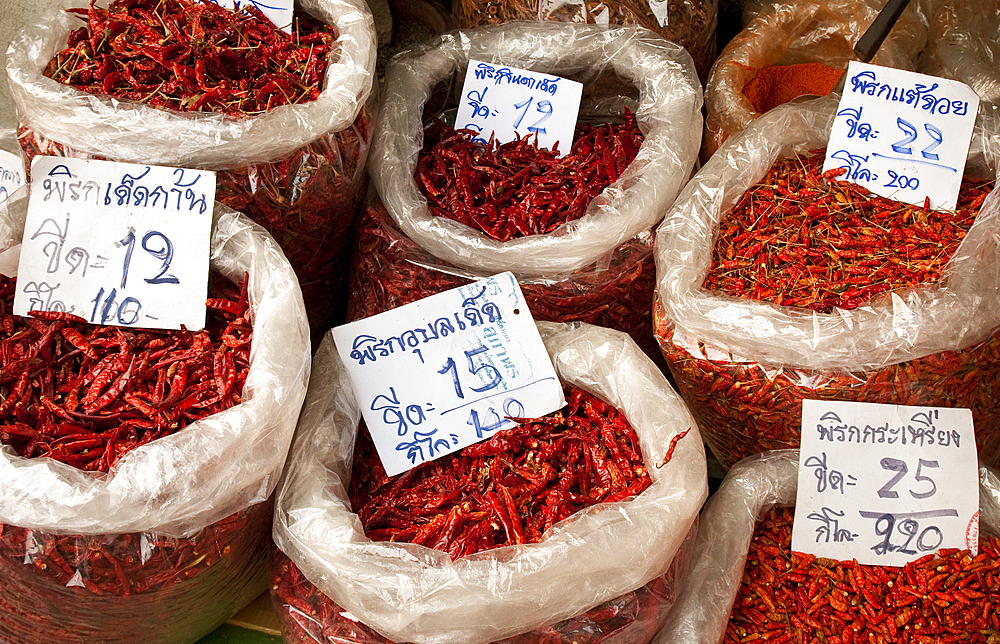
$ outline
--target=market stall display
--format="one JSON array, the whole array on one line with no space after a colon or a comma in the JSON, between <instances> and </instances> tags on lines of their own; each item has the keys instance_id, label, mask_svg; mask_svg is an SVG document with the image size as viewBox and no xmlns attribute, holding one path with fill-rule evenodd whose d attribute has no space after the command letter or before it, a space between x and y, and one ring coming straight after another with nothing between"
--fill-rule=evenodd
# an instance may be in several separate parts
<instances>
[{"instance_id":1,"label":"market stall display","mask_svg":"<svg viewBox=\"0 0 1000 644\"><path fill-rule=\"evenodd\" d=\"M806 0L793 2L763 2L753 6L747 5L744 14L744 27L723 49L714 63L705 86L706 122L701 157L704 162L731 136L737 134L762 113L800 96L822 96L831 92L851 59L857 59L852 48L874 19L885 2L869 2L865 0L840 0L833 2ZM871 62L875 64L909 70L915 69L917 58L927 41L926 23L911 6L904 12Z\"/></svg>"},{"instance_id":2,"label":"market stall display","mask_svg":"<svg viewBox=\"0 0 1000 644\"><path fill-rule=\"evenodd\" d=\"M268 233L242 216L219 204L214 214L211 267L222 278L245 285L215 288L207 331L143 331L88 325L70 314L37 312L32 318L16 318L5 306L2 422L0 529L0 628L6 641L194 642L264 590L266 541L271 525L270 495L282 466L310 373L308 326L295 274ZM6 248L20 242L28 196L20 194L0 206L0 245Z\"/></svg>"},{"instance_id":3,"label":"market stall display","mask_svg":"<svg viewBox=\"0 0 1000 644\"><path fill-rule=\"evenodd\" d=\"M947 641L989 642L1000 625L996 612L989 609L1000 596L998 521L1000 517L1000 480L993 469L980 467L980 521L979 554L974 557L968 551L940 550L899 567L862 565L854 561L832 561L790 551L790 534L797 482L798 450L781 450L752 457L738 463L706 505L699 530L691 572L664 629L655 637L656 644L737 642L758 639L769 641L892 641L896 642Z\"/></svg>"},{"instance_id":4,"label":"market stall display","mask_svg":"<svg viewBox=\"0 0 1000 644\"><path fill-rule=\"evenodd\" d=\"M365 165L371 134L370 94L375 58L374 27L366 4L353 0L310 0L300 3L294 34L287 35L250 8L237 13L189 0L118 0L105 9L76 0L52 8L14 37L7 73L20 124L20 142L28 160L38 154L75 156L213 170L217 172L217 200L257 221L273 234L297 272L314 330L328 327L346 283L350 230L366 184Z\"/></svg>"},{"instance_id":5,"label":"market stall display","mask_svg":"<svg viewBox=\"0 0 1000 644\"><path fill-rule=\"evenodd\" d=\"M754 188L781 159L794 159L824 145L837 104L832 98L781 107L755 121L745 132L719 150L687 187L657 232L658 298L656 332L671 371L706 440L724 467L757 452L798 446L801 400L808 398L971 408L980 458L992 464L1000 457L1000 427L997 423L997 385L1000 372L1000 324L994 237L998 221L995 193L984 181L994 181L992 140L981 125L975 138L965 174L980 181L969 185L963 207L978 211L973 225L958 226L960 215L932 215L924 208L913 208L895 228L885 224L894 216L892 208L875 209L868 235L861 229L842 237L835 227L863 225L865 205L883 203L835 184L831 193L810 204L798 200L820 196L819 180L793 187L787 176L773 177L775 184ZM764 229L743 236L739 257L730 242L740 237L740 221L725 221L726 214L746 219L751 211ZM778 222L797 220L784 243L771 244ZM761 193L760 201L740 201L754 190ZM777 168L799 168L803 161L791 161ZM940 253L949 242L954 250L950 258ZM934 242L918 250L920 237ZM830 203L848 203L843 213ZM832 282L820 275L830 269ZM906 279L889 283L890 275ZM716 261L717 277L709 277Z\"/></svg>"},{"instance_id":6,"label":"market stall display","mask_svg":"<svg viewBox=\"0 0 1000 644\"><path fill-rule=\"evenodd\" d=\"M279 550L272 562L272 595L286 638L303 642L510 642L571 641L589 632L593 642L645 642L652 636L669 606L687 557L684 542L707 492L703 447L688 413L663 376L624 334L594 326L538 323L562 384L573 391L565 417L574 417L573 429L546 451L542 434L529 438L513 429L387 481L366 453L359 432L360 412L331 339L326 338L317 353L308 395L277 502L274 538ZM415 517L417 509L404 510L411 496L419 505L422 494L430 494L414 531L378 528L379 506ZM598 446L612 434L629 435L618 414L634 429L637 440L614 438L619 453ZM534 496L539 514L534 518L506 497ZM571 499L598 498L614 489L604 501L569 515ZM599 423L602 435L570 447L571 436L590 434L586 422ZM451 475L470 480L441 493L431 487ZM559 418L534 422L537 432L555 431ZM628 465L630 451L642 452L642 466ZM542 453L554 477L566 472L564 484L545 474ZM477 520L484 501L491 515ZM453 497L471 491L468 503Z\"/></svg>"},{"instance_id":7,"label":"market stall display","mask_svg":"<svg viewBox=\"0 0 1000 644\"><path fill-rule=\"evenodd\" d=\"M689 56L682 49L635 28L602 29L588 26L528 22L454 33L396 59L387 71L384 108L372 148L370 171L381 200L361 220L355 246L349 302L349 319L365 317L474 279L510 270L517 276L536 318L553 321L581 320L627 331L651 355L658 357L650 328L653 267L650 230L687 180L697 154L700 94ZM597 122L571 160L524 149L529 142L501 147L493 162L515 164L517 177L497 181L523 200L497 204L523 223L532 203L547 203L542 221L559 211L561 201L541 189L547 185L570 201L578 218L535 234L500 240L476 228L436 215L434 209L451 209L454 219L471 212L488 229L500 219L475 198L474 181L487 185L487 163L473 171L469 163L448 159L454 169L462 165L457 185L446 189L443 177L448 176L432 153L435 133L425 134L424 110L432 103L442 111L450 107L440 96L440 87L461 79L469 60L478 56L499 64L564 75L584 83L583 123ZM481 160L486 146L455 139L452 150L440 148L437 157L457 156L457 147ZM571 173L584 165L589 177L586 183ZM534 172L540 186L519 183ZM603 152L598 163L588 163L595 149ZM608 83L610 74L625 79L628 83ZM626 123L626 107L634 116L635 126ZM598 180L611 184L598 193ZM603 132L619 132L611 139L603 138Z\"/></svg>"}]
</instances>

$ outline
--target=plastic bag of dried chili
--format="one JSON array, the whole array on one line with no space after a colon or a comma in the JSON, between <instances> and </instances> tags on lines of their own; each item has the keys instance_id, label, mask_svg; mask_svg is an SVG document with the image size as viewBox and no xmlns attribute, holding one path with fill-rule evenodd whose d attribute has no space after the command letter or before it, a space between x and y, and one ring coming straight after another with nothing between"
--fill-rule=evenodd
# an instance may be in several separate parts
<instances>
[{"instance_id":1,"label":"plastic bag of dried chili","mask_svg":"<svg viewBox=\"0 0 1000 644\"><path fill-rule=\"evenodd\" d=\"M997 41L996 34L1000 25L1000 7L995 3L975 3L947 0L940 4L930 23L927 48L921 53L918 72L958 80L971 86L984 101L1000 104L1000 74L995 63L1000 53L1000 45Z\"/></svg>"},{"instance_id":2,"label":"plastic bag of dried chili","mask_svg":"<svg viewBox=\"0 0 1000 644\"><path fill-rule=\"evenodd\" d=\"M709 69L716 56L717 46L718 0L685 0L681 1L649 0L457 0L452 4L458 26L466 29L518 20L542 20L603 25L635 25L649 29L666 39L682 46L691 54L701 78L706 78Z\"/></svg>"},{"instance_id":3,"label":"plastic bag of dried chili","mask_svg":"<svg viewBox=\"0 0 1000 644\"><path fill-rule=\"evenodd\" d=\"M343 314L350 234L367 182L365 167L374 115L370 98L376 54L373 18L362 0L306 0L296 3L296 15L310 14L336 32L323 77L316 82L320 91L314 100L282 105L252 115L242 112L235 98L231 106L220 99L209 111L179 111L196 107L201 99L233 93L248 79L234 80L251 61L240 57L275 47L249 28L241 37L248 46L234 44L235 27L203 34L209 20L186 22L193 12L174 3L145 2L141 8L126 8L151 24L137 27L138 18L109 20L105 31L140 43L152 27L168 31L136 49L116 41L97 61L128 60L129 67L108 74L97 95L54 81L43 74L55 54L66 48L71 31L87 23L65 9L86 9L88 0L68 0L51 8L12 39L14 54L8 58L8 78L21 129L21 144L29 161L36 154L83 156L217 171L217 199L265 227L279 244L298 275L313 330L323 330ZM174 78L159 85L181 84L176 110L154 107L156 82L139 101L123 79L145 88L141 76L162 68L157 56L166 59L187 55L182 64L173 64ZM250 97L284 92L280 59L263 55L253 65L270 65L250 75L251 79L276 77L271 85L262 87ZM281 53L295 60L306 59L310 45ZM189 52L207 42L216 43L203 54Z\"/></svg>"},{"instance_id":4,"label":"plastic bag of dried chili","mask_svg":"<svg viewBox=\"0 0 1000 644\"><path fill-rule=\"evenodd\" d=\"M357 236L350 306L354 316L370 315L396 305L392 293L409 290L410 281L419 280L424 288L415 298L432 294L451 279L449 273L482 276L510 270L534 294L528 298L536 319L564 322L582 320L617 328L640 340L651 337L651 291L646 288L652 266L648 260L649 232L686 182L695 162L701 124L699 86L687 52L636 27L605 28L534 21L454 33L397 57L387 70L383 110L373 144L369 169L384 207L406 239L432 260L414 263L382 243L393 231L370 226ZM567 76L584 83L583 118L621 122L626 108L632 110L643 140L631 164L591 201L578 219L564 222L552 231L499 241L483 232L432 212L417 182L418 160L425 141L425 113L445 112L455 105L452 92L459 92L468 59L478 57L508 65Z\"/></svg>"},{"instance_id":5,"label":"plastic bag of dried chili","mask_svg":"<svg viewBox=\"0 0 1000 644\"><path fill-rule=\"evenodd\" d=\"M653 639L654 644L719 644L744 640L783 641L786 626L794 622L798 637L808 641L845 637L849 630L853 641L950 641L988 642L998 623L996 611L983 611L1000 597L1000 481L995 470L980 465L980 549L975 561L961 552L927 557L901 568L842 563L834 567L830 561L790 555L790 516L779 513L796 503L799 450L779 450L750 457L733 466L702 512L690 571L662 630ZM919 584L919 576L936 578L929 598ZM779 517L765 533L761 529L771 512ZM833 612L830 599L844 599L839 615ZM757 544L761 544L752 569L748 561ZM894 623L898 635L887 637L888 622ZM942 606L947 607L948 618L938 618ZM968 591L965 601L950 596ZM818 577L826 578L815 592L815 585ZM838 630L829 626L838 621L844 625ZM793 632L787 641L799 641ZM880 568L879 579L870 573Z\"/></svg>"},{"instance_id":6,"label":"plastic bag of dried chili","mask_svg":"<svg viewBox=\"0 0 1000 644\"><path fill-rule=\"evenodd\" d=\"M271 493L277 482L305 393L311 364L308 323L295 274L273 240L262 228L227 207L216 205L211 243L211 269L236 283L246 275L253 335L228 338L231 343L251 339L239 403L120 454L109 472L90 472L51 458L22 458L8 443L14 429L9 423L0 428L5 444L0 453L0 637L5 643L68 642L195 642L262 592L266 583L264 566L272 513ZM197 348L168 355L174 364L126 371L127 377L157 380L160 372L172 374L169 395L160 402L192 396L195 366L186 380L179 375L202 354ZM0 206L0 249L20 242L28 198L20 193ZM6 368L0 389L8 402L16 389ZM128 441L123 434L107 443L107 451ZM79 423L95 421L97 410L79 416ZM143 404L126 388L124 401ZM68 395L60 390L50 399L58 404ZM14 346L18 338L4 335L4 346ZM115 335L124 343L123 347L135 346L123 335ZM100 431L115 433L114 424Z\"/></svg>"},{"instance_id":7,"label":"plastic bag of dried chili","mask_svg":"<svg viewBox=\"0 0 1000 644\"><path fill-rule=\"evenodd\" d=\"M916 228L922 218L929 223L934 211L915 213L899 225L915 234L865 240L855 228L848 239L827 234L846 222L831 215L841 203L832 192L825 201L797 207L803 192L787 202L758 183L778 161L798 153L803 160L827 141L839 95L774 109L724 145L692 180L657 231L656 250L659 301L654 307L657 337L679 390L698 421L704 438L725 468L754 453L798 446L803 398L971 408L974 418L979 457L990 466L1000 462L1000 276L996 269L1000 254L995 240L1000 228L1000 203L990 182L996 179L996 122L986 115L977 123L965 175L988 181L968 191L980 194L965 211L975 213L973 226L952 236L952 256L936 258L912 245L925 238L937 250L938 242ZM727 213L738 212L761 222L768 209L767 224L798 221L799 246L830 252L799 251L796 256L757 241L746 248L754 256L727 261L746 278L740 297L704 287L720 239L729 240L743 228L749 230L744 240L765 239L777 229L751 230L751 222L720 225ZM792 283L805 296L821 278L824 285L846 289L826 311L778 304L768 292ZM832 270L797 281L788 274L779 280L769 273L758 279L759 271L785 262L782 255L804 266L800 277L829 259ZM871 276L901 273L920 278L913 285L889 288L874 284ZM857 218L874 213L867 196L840 196ZM942 240L959 216L945 212L936 223ZM760 188L762 198L748 209L744 194ZM931 269L940 273L939 279L928 281ZM773 180L780 185L792 172Z\"/></svg>"},{"instance_id":8,"label":"plastic bag of dried chili","mask_svg":"<svg viewBox=\"0 0 1000 644\"><path fill-rule=\"evenodd\" d=\"M856 59L853 47L885 3L862 0L839 0L835 2L803 1L766 3L756 12L745 11L744 27L723 49L713 64L705 86L705 104L706 118L701 157L705 162L728 137L741 131L755 118L777 105L805 94L826 95L833 89L850 60ZM906 9L873 59L873 64L912 70L927 39L926 22L912 5Z\"/></svg>"},{"instance_id":9,"label":"plastic bag of dried chili","mask_svg":"<svg viewBox=\"0 0 1000 644\"><path fill-rule=\"evenodd\" d=\"M452 560L447 552L412 543L370 541L347 496L360 413L332 340L326 339L316 354L310 388L277 501L274 541L294 567L275 566L278 576L272 580L273 599L291 641L385 641L370 633L398 642L475 644L501 640L524 642L570 642L577 624L581 639L592 624L592 642L641 642L653 636L660 612L673 600L672 584L660 588L658 578L679 572L673 567L708 489L703 449L689 414L664 377L625 334L591 325L538 323L562 383L585 390L621 410L634 429L653 485L630 499L591 506L554 525L535 543L503 546ZM675 448L669 461L663 465L672 444Z\"/></svg>"}]
</instances>

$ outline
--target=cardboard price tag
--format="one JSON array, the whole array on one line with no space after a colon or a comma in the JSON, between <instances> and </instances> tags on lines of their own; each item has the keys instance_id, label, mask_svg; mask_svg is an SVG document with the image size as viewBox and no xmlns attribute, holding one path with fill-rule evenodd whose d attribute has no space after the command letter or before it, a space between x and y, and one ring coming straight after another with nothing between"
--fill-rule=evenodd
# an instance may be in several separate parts
<instances>
[{"instance_id":1,"label":"cardboard price tag","mask_svg":"<svg viewBox=\"0 0 1000 644\"><path fill-rule=\"evenodd\" d=\"M0 149L0 202L6 200L12 193L23 185L25 180L24 164L21 157L6 151Z\"/></svg>"},{"instance_id":2,"label":"cardboard price tag","mask_svg":"<svg viewBox=\"0 0 1000 644\"><path fill-rule=\"evenodd\" d=\"M980 99L970 87L959 82L912 72L851 61L846 72L847 80L830 136L823 171L846 167L847 173L841 179L862 185L872 193L923 207L926 197L931 209L950 210L955 208Z\"/></svg>"},{"instance_id":3,"label":"cardboard price tag","mask_svg":"<svg viewBox=\"0 0 1000 644\"><path fill-rule=\"evenodd\" d=\"M215 191L215 173L204 171L39 155L33 160L31 189L18 269L14 313L22 316L33 310L70 312L96 324L179 330L181 324L192 330L204 327L212 215Z\"/></svg>"},{"instance_id":4,"label":"cardboard price tag","mask_svg":"<svg viewBox=\"0 0 1000 644\"><path fill-rule=\"evenodd\" d=\"M862 564L899 566L942 548L977 549L979 508L977 453L970 409L921 407L835 401L805 400L803 404L800 463L791 549L837 560L855 559Z\"/></svg>"},{"instance_id":5,"label":"cardboard price tag","mask_svg":"<svg viewBox=\"0 0 1000 644\"><path fill-rule=\"evenodd\" d=\"M236 10L238 5L252 5L258 9L278 28L290 34L293 17L294 0L208 0L230 10Z\"/></svg>"},{"instance_id":6,"label":"cardboard price tag","mask_svg":"<svg viewBox=\"0 0 1000 644\"><path fill-rule=\"evenodd\" d=\"M335 345L350 374L363 415L387 474L392 476L485 439L516 424L507 417L538 417L554 411L565 405L562 389L514 275L504 273L332 329Z\"/></svg>"},{"instance_id":7,"label":"cardboard price tag","mask_svg":"<svg viewBox=\"0 0 1000 644\"><path fill-rule=\"evenodd\" d=\"M554 149L557 143L560 154L565 154L571 149L582 93L582 83L555 76L516 68L511 68L470 59L462 91L462 98L457 111L455 127L475 130L481 134L476 138L486 144L492 135L500 144L522 137L537 135L539 148Z\"/></svg>"}]
</instances>

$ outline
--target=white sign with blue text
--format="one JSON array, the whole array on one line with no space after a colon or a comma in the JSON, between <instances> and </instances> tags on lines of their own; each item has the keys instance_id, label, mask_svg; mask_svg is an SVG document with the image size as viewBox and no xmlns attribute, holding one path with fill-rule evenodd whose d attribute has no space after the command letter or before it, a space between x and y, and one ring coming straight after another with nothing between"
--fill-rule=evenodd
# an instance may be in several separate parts
<instances>
[{"instance_id":1,"label":"white sign with blue text","mask_svg":"<svg viewBox=\"0 0 1000 644\"><path fill-rule=\"evenodd\" d=\"M979 104L978 95L965 84L947 79L852 61L848 67L846 84L831 131L823 171L844 167L848 171L838 178L862 185L873 193L923 207L927 198L930 209L953 210L956 204Z\"/></svg>"},{"instance_id":2,"label":"white sign with blue text","mask_svg":"<svg viewBox=\"0 0 1000 644\"><path fill-rule=\"evenodd\" d=\"M943 548L978 549L979 508L977 452L970 409L908 406L840 401L804 400L802 410L802 437L791 550L837 560L857 560L860 564L900 566Z\"/></svg>"},{"instance_id":3,"label":"white sign with blue text","mask_svg":"<svg viewBox=\"0 0 1000 644\"><path fill-rule=\"evenodd\" d=\"M230 10L235 10L242 6L254 6L278 28L290 34L293 16L294 0L207 0Z\"/></svg>"},{"instance_id":4,"label":"white sign with blue text","mask_svg":"<svg viewBox=\"0 0 1000 644\"><path fill-rule=\"evenodd\" d=\"M513 428L516 423L509 418L537 417L553 412L565 404L562 388L515 277L507 272L332 329L336 347L349 372L361 410L387 474L391 476L491 437L497 430Z\"/></svg>"},{"instance_id":5,"label":"white sign with blue text","mask_svg":"<svg viewBox=\"0 0 1000 644\"><path fill-rule=\"evenodd\" d=\"M23 185L25 180L24 163L21 157L6 151L0 149L0 202L6 200L12 193Z\"/></svg>"},{"instance_id":6,"label":"white sign with blue text","mask_svg":"<svg viewBox=\"0 0 1000 644\"><path fill-rule=\"evenodd\" d=\"M500 144L528 136L537 139L538 148L557 149L563 156L571 149L582 93L582 84L562 77L474 60L470 60L456 117L455 127L479 132L477 139L485 143L493 136Z\"/></svg>"},{"instance_id":7,"label":"white sign with blue text","mask_svg":"<svg viewBox=\"0 0 1000 644\"><path fill-rule=\"evenodd\" d=\"M215 174L206 171L38 155L32 162L30 196L18 269L14 313L22 316L33 310L69 312L96 324L165 329L201 329L205 323L210 237L215 190Z\"/></svg>"}]
</instances>

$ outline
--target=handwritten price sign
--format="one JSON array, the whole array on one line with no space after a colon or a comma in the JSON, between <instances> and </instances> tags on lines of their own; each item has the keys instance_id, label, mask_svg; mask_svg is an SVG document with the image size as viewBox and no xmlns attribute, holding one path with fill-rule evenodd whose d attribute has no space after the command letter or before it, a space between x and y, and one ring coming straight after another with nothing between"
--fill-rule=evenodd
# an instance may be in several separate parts
<instances>
[{"instance_id":1,"label":"handwritten price sign","mask_svg":"<svg viewBox=\"0 0 1000 644\"><path fill-rule=\"evenodd\" d=\"M252 5L258 9L277 27L287 33L291 33L294 0L208 0L215 4L234 11L238 5Z\"/></svg>"},{"instance_id":2,"label":"handwritten price sign","mask_svg":"<svg viewBox=\"0 0 1000 644\"><path fill-rule=\"evenodd\" d=\"M903 406L835 401L804 400L802 415L802 436L792 549L837 560L857 559L862 564L899 566L942 548L977 549L979 505L977 455L970 409Z\"/></svg>"},{"instance_id":3,"label":"handwritten price sign","mask_svg":"<svg viewBox=\"0 0 1000 644\"><path fill-rule=\"evenodd\" d=\"M31 191L19 264L14 314L25 315L31 310L66 311L96 324L168 329L202 329L205 321L210 234L215 190L214 172L57 157L39 156L33 160Z\"/></svg>"},{"instance_id":4,"label":"handwritten price sign","mask_svg":"<svg viewBox=\"0 0 1000 644\"><path fill-rule=\"evenodd\" d=\"M0 149L0 202L6 200L12 193L23 185L24 181L24 164L20 156Z\"/></svg>"},{"instance_id":5,"label":"handwritten price sign","mask_svg":"<svg viewBox=\"0 0 1000 644\"><path fill-rule=\"evenodd\" d=\"M830 136L823 170L846 168L848 172L841 178L864 186L874 193L900 201L922 206L926 196L932 209L954 209L980 100L973 90L963 83L902 70L882 67L851 61L847 71L847 80Z\"/></svg>"},{"instance_id":6,"label":"handwritten price sign","mask_svg":"<svg viewBox=\"0 0 1000 644\"><path fill-rule=\"evenodd\" d=\"M387 474L393 475L491 437L496 431L516 425L507 417L538 417L564 406L563 391L513 274L505 273L332 329L334 341L352 379L364 417Z\"/></svg>"},{"instance_id":7,"label":"handwritten price sign","mask_svg":"<svg viewBox=\"0 0 1000 644\"><path fill-rule=\"evenodd\" d=\"M475 130L481 134L476 138L484 143L492 136L501 144L521 137L538 135L538 147L554 150L556 144L563 155L571 149L582 92L582 84L564 78L521 69L500 66L470 59L456 118L456 127Z\"/></svg>"}]
</instances>

